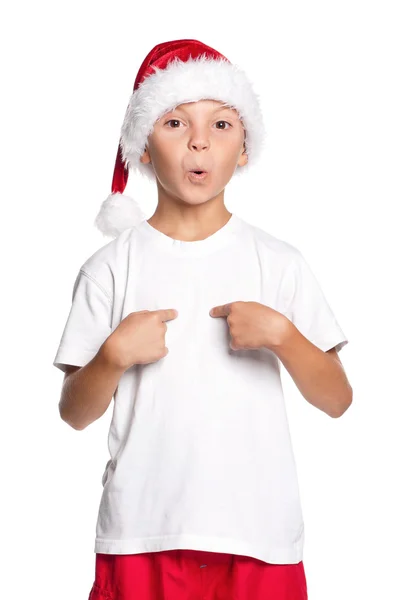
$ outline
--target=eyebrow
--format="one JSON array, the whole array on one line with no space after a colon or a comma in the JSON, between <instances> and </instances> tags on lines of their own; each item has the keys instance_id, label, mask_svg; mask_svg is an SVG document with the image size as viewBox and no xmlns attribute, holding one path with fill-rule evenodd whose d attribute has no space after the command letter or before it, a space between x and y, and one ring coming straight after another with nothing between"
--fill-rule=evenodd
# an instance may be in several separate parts
<instances>
[{"instance_id":1,"label":"eyebrow","mask_svg":"<svg viewBox=\"0 0 398 600\"><path fill-rule=\"evenodd\" d=\"M213 114L225 111L235 112L233 108L228 106L222 106L224 107L219 107L214 110L213 109ZM170 114L171 113L180 111L181 112L187 113L188 111L181 107L175 107L174 109L167 112L166 114Z\"/></svg>"}]
</instances>

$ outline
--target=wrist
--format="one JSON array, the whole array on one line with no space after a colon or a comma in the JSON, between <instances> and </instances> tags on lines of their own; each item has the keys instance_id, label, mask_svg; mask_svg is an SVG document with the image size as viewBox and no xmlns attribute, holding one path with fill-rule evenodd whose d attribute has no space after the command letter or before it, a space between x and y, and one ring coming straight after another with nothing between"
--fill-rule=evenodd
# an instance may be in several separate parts
<instances>
[{"instance_id":1,"label":"wrist","mask_svg":"<svg viewBox=\"0 0 398 600\"><path fill-rule=\"evenodd\" d=\"M269 345L269 349L276 354L281 351L286 344L290 343L295 334L297 330L293 323L286 317L282 314L280 314L280 318L278 318L278 325L271 345Z\"/></svg>"},{"instance_id":2,"label":"wrist","mask_svg":"<svg viewBox=\"0 0 398 600\"><path fill-rule=\"evenodd\" d=\"M118 359L116 354L113 349L112 345L109 340L111 339L109 337L102 345L99 350L97 354L97 358L104 368L111 369L114 371L119 372L121 376L126 370L128 368Z\"/></svg>"}]
</instances>

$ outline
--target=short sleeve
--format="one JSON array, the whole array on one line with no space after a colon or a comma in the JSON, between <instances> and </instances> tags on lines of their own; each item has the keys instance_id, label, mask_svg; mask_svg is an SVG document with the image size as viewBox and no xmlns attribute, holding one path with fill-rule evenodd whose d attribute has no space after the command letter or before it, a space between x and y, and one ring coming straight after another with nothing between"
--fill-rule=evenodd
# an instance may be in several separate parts
<instances>
[{"instance_id":1,"label":"short sleeve","mask_svg":"<svg viewBox=\"0 0 398 600\"><path fill-rule=\"evenodd\" d=\"M283 314L288 317L302 334L312 343L325 352L330 349L335 347L338 353L349 341L339 324L313 272L300 251L296 249L293 261L289 266L286 276L287 280L285 289L287 301L287 307Z\"/></svg>"},{"instance_id":2,"label":"short sleeve","mask_svg":"<svg viewBox=\"0 0 398 600\"><path fill-rule=\"evenodd\" d=\"M112 300L109 295L95 279L81 268L73 285L72 304L70 310L53 363L56 367L65 372L65 365L84 366L94 357L103 343L111 333Z\"/></svg>"}]
</instances>

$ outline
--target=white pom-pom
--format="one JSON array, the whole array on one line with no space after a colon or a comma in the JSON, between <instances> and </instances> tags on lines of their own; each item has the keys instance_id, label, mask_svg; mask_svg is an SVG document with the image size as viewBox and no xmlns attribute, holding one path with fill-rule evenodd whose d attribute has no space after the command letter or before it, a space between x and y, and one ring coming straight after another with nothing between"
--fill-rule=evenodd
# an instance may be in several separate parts
<instances>
[{"instance_id":1,"label":"white pom-pom","mask_svg":"<svg viewBox=\"0 0 398 600\"><path fill-rule=\"evenodd\" d=\"M117 192L108 196L103 202L94 223L95 225L104 235L115 238L126 229L135 226L147 218L141 209L140 205L133 198Z\"/></svg>"}]
</instances>

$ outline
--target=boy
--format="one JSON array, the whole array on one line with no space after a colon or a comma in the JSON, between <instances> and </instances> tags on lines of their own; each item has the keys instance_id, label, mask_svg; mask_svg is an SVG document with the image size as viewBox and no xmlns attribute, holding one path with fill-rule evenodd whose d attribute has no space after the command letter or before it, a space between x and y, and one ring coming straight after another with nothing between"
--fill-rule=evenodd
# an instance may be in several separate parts
<instances>
[{"instance_id":1,"label":"boy","mask_svg":"<svg viewBox=\"0 0 398 600\"><path fill-rule=\"evenodd\" d=\"M306 400L332 417L341 416L352 401L352 391L337 353L348 342L300 250L229 213L224 204L224 188L233 175L245 170L257 159L264 135L259 104L244 74L212 48L189 38L160 44L149 53L139 71L125 117L116 160L111 194L103 204L95 222L101 231L115 238L84 261L74 284L72 306L53 365L66 372L60 403L60 416L75 429L82 430L104 413L114 395L113 415L109 435L110 459L106 465L95 540L96 574L89 600L193 600L306 600L307 590L302 558L304 531L297 480L280 378L280 361L285 365ZM122 194L128 178L128 165L157 182L158 204L154 214L147 222L136 203Z\"/></svg>"}]
</instances>

